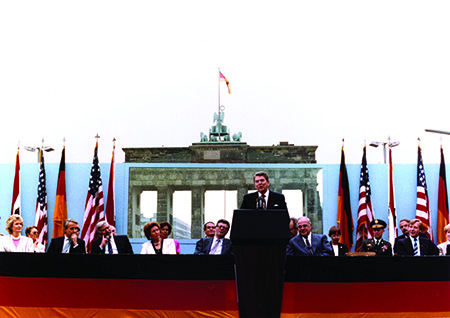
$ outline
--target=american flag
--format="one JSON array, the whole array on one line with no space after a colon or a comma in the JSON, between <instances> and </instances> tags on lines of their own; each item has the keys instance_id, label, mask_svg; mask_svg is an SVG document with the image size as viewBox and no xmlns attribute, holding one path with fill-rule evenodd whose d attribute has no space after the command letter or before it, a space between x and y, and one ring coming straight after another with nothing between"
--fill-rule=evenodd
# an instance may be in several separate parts
<instances>
[{"instance_id":1,"label":"american flag","mask_svg":"<svg viewBox=\"0 0 450 318\"><path fill-rule=\"evenodd\" d=\"M369 179L369 173L367 165L366 152L366 146L363 149L363 155L361 167L360 180L359 206L358 213L358 218L355 251L359 250L362 244L363 240L369 238L373 237L373 232L370 226L370 222L374 220L373 211L371 201L371 191Z\"/></svg>"},{"instance_id":2,"label":"american flag","mask_svg":"<svg viewBox=\"0 0 450 318\"><path fill-rule=\"evenodd\" d=\"M11 215L16 214L21 215L20 204L20 168L19 153L19 149L18 149L16 157L15 174L13 186L13 193L11 209Z\"/></svg>"},{"instance_id":3,"label":"american flag","mask_svg":"<svg viewBox=\"0 0 450 318\"><path fill-rule=\"evenodd\" d=\"M389 188L388 197L388 218L389 236L389 240L392 245L394 245L397 234L397 223L396 219L397 219L395 203L395 194L394 189L393 172L392 149L389 145L389 154L388 177Z\"/></svg>"},{"instance_id":4,"label":"american flag","mask_svg":"<svg viewBox=\"0 0 450 318\"><path fill-rule=\"evenodd\" d=\"M425 173L422 158L420 145L418 148L418 155L417 178L417 197L416 214L416 218L422 221L423 227L423 231L426 233L427 237L433 240L432 230L431 225L429 203Z\"/></svg>"},{"instance_id":5,"label":"american flag","mask_svg":"<svg viewBox=\"0 0 450 318\"><path fill-rule=\"evenodd\" d=\"M39 236L37 240L42 244L46 245L48 239L47 232L47 202L46 179L43 152L41 148L40 153L40 164L39 181L38 186L36 207L35 224L37 227L39 232Z\"/></svg>"},{"instance_id":6,"label":"american flag","mask_svg":"<svg viewBox=\"0 0 450 318\"><path fill-rule=\"evenodd\" d=\"M91 244L94 239L96 231L96 226L98 222L105 220L103 196L102 183L98 157L98 141L95 146L93 164L92 165L88 192L85 207L85 211L81 237L86 243L87 251L90 252Z\"/></svg>"}]
</instances>

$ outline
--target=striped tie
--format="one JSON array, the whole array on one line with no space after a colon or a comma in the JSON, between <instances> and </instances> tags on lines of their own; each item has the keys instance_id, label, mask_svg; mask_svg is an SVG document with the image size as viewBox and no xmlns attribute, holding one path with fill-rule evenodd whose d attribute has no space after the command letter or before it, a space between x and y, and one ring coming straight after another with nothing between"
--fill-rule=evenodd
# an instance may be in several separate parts
<instances>
[{"instance_id":1,"label":"striped tie","mask_svg":"<svg viewBox=\"0 0 450 318\"><path fill-rule=\"evenodd\" d=\"M417 241L417 238L414 238L414 256L419 256L418 253L419 253Z\"/></svg>"},{"instance_id":2,"label":"striped tie","mask_svg":"<svg viewBox=\"0 0 450 318\"><path fill-rule=\"evenodd\" d=\"M215 254L215 253L218 248L220 240L218 239L216 240L215 241L213 247L211 249L209 254Z\"/></svg>"}]
</instances>

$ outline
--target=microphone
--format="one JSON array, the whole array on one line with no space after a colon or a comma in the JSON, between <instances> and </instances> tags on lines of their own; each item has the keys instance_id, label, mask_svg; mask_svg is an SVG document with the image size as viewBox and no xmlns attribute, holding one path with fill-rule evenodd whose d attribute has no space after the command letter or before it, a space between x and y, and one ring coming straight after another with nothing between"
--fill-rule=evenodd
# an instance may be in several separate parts
<instances>
[{"instance_id":1,"label":"microphone","mask_svg":"<svg viewBox=\"0 0 450 318\"><path fill-rule=\"evenodd\" d=\"M265 202L264 198L262 198L261 196L257 198L256 203L256 209L261 210L265 209L264 208Z\"/></svg>"}]
</instances>

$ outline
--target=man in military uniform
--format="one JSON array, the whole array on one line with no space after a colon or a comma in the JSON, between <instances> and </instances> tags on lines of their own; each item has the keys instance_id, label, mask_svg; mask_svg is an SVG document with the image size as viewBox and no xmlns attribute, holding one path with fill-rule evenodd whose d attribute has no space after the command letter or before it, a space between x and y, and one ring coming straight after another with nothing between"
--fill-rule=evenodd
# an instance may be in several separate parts
<instances>
[{"instance_id":1,"label":"man in military uniform","mask_svg":"<svg viewBox=\"0 0 450 318\"><path fill-rule=\"evenodd\" d=\"M391 243L381 238L384 232L387 225L384 221L379 219L374 219L370 224L374 234L374 238L364 240L360 249L360 252L375 252L377 256L392 256L392 248Z\"/></svg>"}]
</instances>

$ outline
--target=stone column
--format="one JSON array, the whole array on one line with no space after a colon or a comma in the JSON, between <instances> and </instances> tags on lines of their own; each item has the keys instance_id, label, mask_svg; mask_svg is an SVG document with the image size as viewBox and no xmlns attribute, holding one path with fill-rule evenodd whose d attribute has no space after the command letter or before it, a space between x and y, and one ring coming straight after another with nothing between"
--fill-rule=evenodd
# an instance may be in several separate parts
<instances>
[{"instance_id":1,"label":"stone column","mask_svg":"<svg viewBox=\"0 0 450 318\"><path fill-rule=\"evenodd\" d=\"M202 237L202 233L204 221L205 215L204 217L205 193L205 189L201 187L193 187L191 190L191 202L192 206L191 223L191 239L198 239Z\"/></svg>"},{"instance_id":2,"label":"stone column","mask_svg":"<svg viewBox=\"0 0 450 318\"><path fill-rule=\"evenodd\" d=\"M169 221L173 213L173 189L170 187L161 187L157 188L157 220L155 220L159 223L165 221Z\"/></svg>"},{"instance_id":3,"label":"stone column","mask_svg":"<svg viewBox=\"0 0 450 318\"><path fill-rule=\"evenodd\" d=\"M242 203L242 199L244 195L248 193L248 188L246 187L238 187L237 190L237 208L239 209Z\"/></svg>"},{"instance_id":4,"label":"stone column","mask_svg":"<svg viewBox=\"0 0 450 318\"><path fill-rule=\"evenodd\" d=\"M317 185L313 184L309 184L306 190L305 199L305 206L307 209L307 214L303 214L311 220L313 227L313 232L321 234L323 233L322 222L322 208L321 210L319 195L316 189Z\"/></svg>"},{"instance_id":5,"label":"stone column","mask_svg":"<svg viewBox=\"0 0 450 318\"><path fill-rule=\"evenodd\" d=\"M131 196L131 208L128 221L129 226L128 229L128 235L132 238L139 238L143 236L141 232L141 223L140 200L140 196L142 192L142 190L136 187L132 189Z\"/></svg>"}]
</instances>

